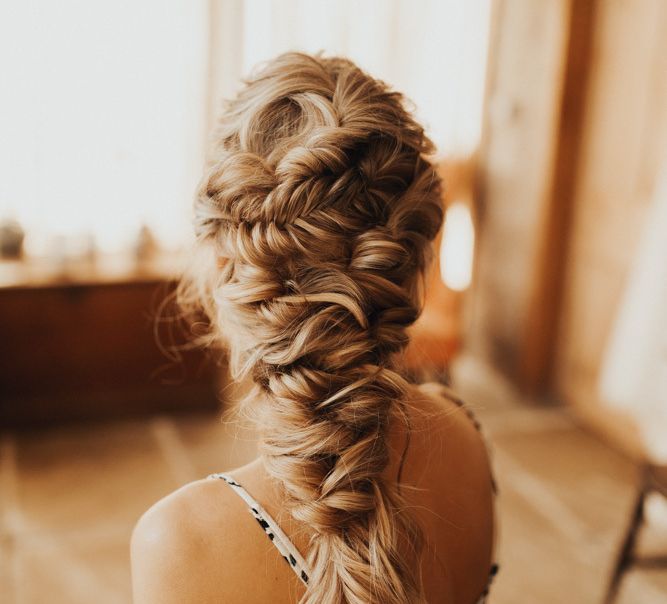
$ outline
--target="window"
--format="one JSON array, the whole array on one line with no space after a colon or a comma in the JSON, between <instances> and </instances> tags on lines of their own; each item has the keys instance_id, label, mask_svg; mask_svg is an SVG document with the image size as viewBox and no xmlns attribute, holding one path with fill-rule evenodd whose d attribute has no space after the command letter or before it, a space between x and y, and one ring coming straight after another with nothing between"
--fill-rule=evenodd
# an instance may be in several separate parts
<instances>
[{"instance_id":1,"label":"window","mask_svg":"<svg viewBox=\"0 0 667 604\"><path fill-rule=\"evenodd\" d=\"M345 54L410 97L443 155L470 153L478 143L488 31L489 0L353 1L295 0L211 0L118 0L112 3L80 0L5 2L0 10L0 72L4 81L0 107L0 218L16 217L27 231L26 249L29 254L48 255L56 242L73 250L82 237L93 237L101 252L120 250L133 243L142 224L148 224L165 248L176 248L190 236L190 203L200 175L208 129L220 94L231 95L239 80L257 62L289 49Z\"/></svg>"}]
</instances>

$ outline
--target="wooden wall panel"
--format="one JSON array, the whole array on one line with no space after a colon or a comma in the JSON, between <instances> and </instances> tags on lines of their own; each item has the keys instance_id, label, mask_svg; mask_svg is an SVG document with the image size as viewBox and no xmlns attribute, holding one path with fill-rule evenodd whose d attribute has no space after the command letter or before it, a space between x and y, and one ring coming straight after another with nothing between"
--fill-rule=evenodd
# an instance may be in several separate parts
<instances>
[{"instance_id":1,"label":"wooden wall panel","mask_svg":"<svg viewBox=\"0 0 667 604\"><path fill-rule=\"evenodd\" d=\"M662 0L606 0L598 3L590 82L582 141L579 175L576 189L573 220L553 387L559 397L567 401L581 416L633 453L639 450L631 422L625 417L612 413L599 403L598 386L600 366L648 206L652 195L667 124L667 3Z\"/></svg>"},{"instance_id":2,"label":"wooden wall panel","mask_svg":"<svg viewBox=\"0 0 667 604\"><path fill-rule=\"evenodd\" d=\"M559 121L567 55L571 2L560 0L503 0L495 4L491 35L484 131L479 160L480 170L478 185L478 242L475 283L470 302L469 325L467 345L474 353L489 359L509 374L516 374L540 241L538 236L550 195L559 128Z\"/></svg>"}]
</instances>

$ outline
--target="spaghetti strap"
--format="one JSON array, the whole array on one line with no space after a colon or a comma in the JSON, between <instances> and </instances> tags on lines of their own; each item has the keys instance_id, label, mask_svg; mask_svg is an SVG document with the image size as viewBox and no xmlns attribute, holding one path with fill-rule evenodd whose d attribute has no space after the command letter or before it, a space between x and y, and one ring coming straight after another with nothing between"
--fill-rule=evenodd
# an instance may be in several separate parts
<instances>
[{"instance_id":1,"label":"spaghetti strap","mask_svg":"<svg viewBox=\"0 0 667 604\"><path fill-rule=\"evenodd\" d=\"M309 578L308 566L296 547L282 530L276 522L248 492L245 488L238 483L232 476L222 473L216 473L208 476L209 479L220 479L229 485L232 489L247 505L249 510L277 549L302 582L307 585Z\"/></svg>"}]
</instances>

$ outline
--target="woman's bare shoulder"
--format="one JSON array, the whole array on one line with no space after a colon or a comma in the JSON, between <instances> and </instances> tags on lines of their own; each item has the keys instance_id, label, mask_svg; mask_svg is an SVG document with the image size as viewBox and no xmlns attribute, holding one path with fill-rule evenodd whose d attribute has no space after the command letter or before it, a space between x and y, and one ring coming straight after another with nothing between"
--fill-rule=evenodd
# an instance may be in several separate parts
<instances>
[{"instance_id":1,"label":"woman's bare shoulder","mask_svg":"<svg viewBox=\"0 0 667 604\"><path fill-rule=\"evenodd\" d=\"M218 480L199 480L186 485L160 500L144 513L135 526L131 541L131 558L134 604L181 603L219 601L227 573L235 573L244 556L238 556L239 544L252 519L237 496Z\"/></svg>"},{"instance_id":2,"label":"woman's bare shoulder","mask_svg":"<svg viewBox=\"0 0 667 604\"><path fill-rule=\"evenodd\" d=\"M453 587L456 601L473 601L486 584L492 564L495 528L494 509L494 487L487 445L477 422L453 391L439 384L432 383L416 386L412 418L415 428L410 446L414 446L412 465L413 481L428 494L427 507L430 511L423 519L440 542L441 560L449 571L450 576L458 578Z\"/></svg>"},{"instance_id":3,"label":"woman's bare shoulder","mask_svg":"<svg viewBox=\"0 0 667 604\"><path fill-rule=\"evenodd\" d=\"M411 419L415 426L415 433L431 440L431 445L436 443L447 448L442 454L456 462L463 455L469 462L478 461L481 474L489 473L487 444L482 434L482 428L478 422L470 406L464 404L453 389L436 382L429 382L413 386Z\"/></svg>"},{"instance_id":4,"label":"woman's bare shoulder","mask_svg":"<svg viewBox=\"0 0 667 604\"><path fill-rule=\"evenodd\" d=\"M416 387L416 392L420 395L419 402L412 413L412 418L415 425L414 436L417 455L422 454L439 477L438 484L447 484L450 494L452 488L465 494L476 493L486 499L492 497L494 485L489 454L488 444L482 433L482 428L469 407L465 405L450 388L436 383L425 383Z\"/></svg>"}]
</instances>

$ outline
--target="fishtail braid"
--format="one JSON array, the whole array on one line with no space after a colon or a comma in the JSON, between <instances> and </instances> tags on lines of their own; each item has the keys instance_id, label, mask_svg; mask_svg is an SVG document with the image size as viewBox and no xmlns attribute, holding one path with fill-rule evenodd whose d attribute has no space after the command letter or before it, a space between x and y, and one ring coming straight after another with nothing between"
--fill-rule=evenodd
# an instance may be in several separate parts
<instances>
[{"instance_id":1,"label":"fishtail braid","mask_svg":"<svg viewBox=\"0 0 667 604\"><path fill-rule=\"evenodd\" d=\"M396 368L396 356L408 342L406 330L418 317L421 301L420 286L431 247L442 220L439 178L427 157L433 146L404 106L403 97L344 59L288 53L265 65L227 105L216 134L216 145L195 202L195 224L199 245L208 247L213 261L206 271L200 266L183 281L180 291L184 303L194 294L229 341L234 376L251 375L265 403L260 409L261 451L267 471L284 486L290 513L314 531L306 556L310 569L310 582L301 604L399 604L424 602L415 555L409 560L407 545L420 549L421 532L403 504L398 484L382 477L389 460L387 433L391 419L402 415L407 385Z\"/></svg>"}]
</instances>

